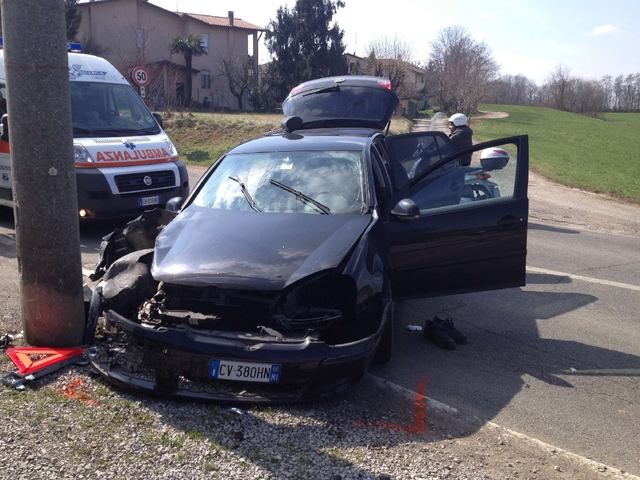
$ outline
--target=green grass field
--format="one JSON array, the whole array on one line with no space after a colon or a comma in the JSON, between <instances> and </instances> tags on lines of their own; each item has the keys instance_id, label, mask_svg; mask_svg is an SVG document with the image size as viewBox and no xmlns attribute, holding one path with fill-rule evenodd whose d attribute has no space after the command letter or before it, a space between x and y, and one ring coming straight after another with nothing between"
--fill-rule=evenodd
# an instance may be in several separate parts
<instances>
[{"instance_id":1,"label":"green grass field","mask_svg":"<svg viewBox=\"0 0 640 480\"><path fill-rule=\"evenodd\" d=\"M164 129L175 144L182 159L185 163L209 166L226 152L244 140L254 138L265 132L279 128L279 122L283 115L247 114L179 113L168 114L163 112Z\"/></svg>"},{"instance_id":2,"label":"green grass field","mask_svg":"<svg viewBox=\"0 0 640 480\"><path fill-rule=\"evenodd\" d=\"M640 114L605 114L601 120L545 108L498 105L482 105L480 110L508 112L509 116L502 119L472 120L471 125L474 131L474 139L482 141L519 134L528 134L530 141L530 161L531 169L559 183L596 192L605 192L640 203Z\"/></svg>"},{"instance_id":3,"label":"green grass field","mask_svg":"<svg viewBox=\"0 0 640 480\"><path fill-rule=\"evenodd\" d=\"M609 193L628 200L640 202L640 114L605 114L601 120L545 108L498 105L483 105L480 110L508 112L508 118L484 120L472 119L475 140L482 141L519 134L528 134L530 139L530 159L531 169L559 183L592 191ZM226 152L246 139L258 137L264 132L278 128L282 116L278 114L212 114L164 113L165 130L177 147L182 159L187 163L209 166ZM390 134L406 133L410 130L411 122L403 118L393 117Z\"/></svg>"},{"instance_id":4,"label":"green grass field","mask_svg":"<svg viewBox=\"0 0 640 480\"><path fill-rule=\"evenodd\" d=\"M281 114L252 114L248 113L240 114L188 113L163 113L164 129L175 144L184 163L208 166L215 162L219 157L243 141L261 136L265 132L280 128ZM409 120L400 117L393 119L390 130L391 134L409 133L412 124Z\"/></svg>"}]
</instances>

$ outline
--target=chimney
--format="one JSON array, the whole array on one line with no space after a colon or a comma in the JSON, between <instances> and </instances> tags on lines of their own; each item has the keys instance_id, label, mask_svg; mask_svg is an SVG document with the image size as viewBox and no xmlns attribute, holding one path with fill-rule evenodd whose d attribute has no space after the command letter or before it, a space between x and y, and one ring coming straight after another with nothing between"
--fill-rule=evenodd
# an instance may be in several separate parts
<instances>
[{"instance_id":1,"label":"chimney","mask_svg":"<svg viewBox=\"0 0 640 480\"><path fill-rule=\"evenodd\" d=\"M234 12L232 11L228 11L228 13L229 25L232 26L234 25Z\"/></svg>"}]
</instances>

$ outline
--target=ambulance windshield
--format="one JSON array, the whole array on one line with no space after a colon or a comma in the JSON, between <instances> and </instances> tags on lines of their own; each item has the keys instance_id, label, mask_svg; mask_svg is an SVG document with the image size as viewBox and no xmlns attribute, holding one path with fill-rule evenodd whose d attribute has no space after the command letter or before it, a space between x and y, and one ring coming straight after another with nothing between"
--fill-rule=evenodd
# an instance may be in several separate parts
<instances>
[{"instance_id":1,"label":"ambulance windshield","mask_svg":"<svg viewBox=\"0 0 640 480\"><path fill-rule=\"evenodd\" d=\"M162 131L148 109L136 93L129 85L82 82L70 82L71 94L72 118L75 137L106 136L122 136L158 134Z\"/></svg>"}]
</instances>

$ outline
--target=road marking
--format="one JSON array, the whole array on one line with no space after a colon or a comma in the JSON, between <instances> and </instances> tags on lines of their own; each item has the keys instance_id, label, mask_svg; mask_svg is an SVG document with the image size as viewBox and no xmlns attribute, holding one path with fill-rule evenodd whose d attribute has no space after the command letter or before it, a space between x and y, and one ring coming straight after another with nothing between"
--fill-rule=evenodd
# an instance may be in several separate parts
<instances>
[{"instance_id":1,"label":"road marking","mask_svg":"<svg viewBox=\"0 0 640 480\"><path fill-rule=\"evenodd\" d=\"M401 386L388 381L380 377L368 373L364 376L376 384L390 389L400 394L409 400L414 401L418 393L405 388ZM429 407L444 411L453 414L457 414L459 410L420 394Z\"/></svg>"},{"instance_id":2,"label":"road marking","mask_svg":"<svg viewBox=\"0 0 640 480\"><path fill-rule=\"evenodd\" d=\"M606 471L607 473L602 475L615 475L615 479L640 480L640 477L634 475L609 466L599 462L594 461L590 459L555 446L532 437L512 430L490 421L486 424L488 425L516 437L529 441L550 452L558 453L562 453L567 456L574 459L578 462L586 465L599 472Z\"/></svg>"},{"instance_id":3,"label":"road marking","mask_svg":"<svg viewBox=\"0 0 640 480\"><path fill-rule=\"evenodd\" d=\"M427 399L424 395L426 384L426 377L423 377L420 381L416 392L413 399L415 410L413 418L413 425L400 425L383 422L363 422L355 421L352 423L356 426L364 426L383 427L391 429L403 431L406 433L426 433L426 417L425 406L424 404Z\"/></svg>"},{"instance_id":4,"label":"road marking","mask_svg":"<svg viewBox=\"0 0 640 480\"><path fill-rule=\"evenodd\" d=\"M534 267L528 266L526 268L528 272L546 274L565 277L575 280L579 280L587 282L610 286L632 290L636 291L640 291L640 286L611 281L589 277L577 275Z\"/></svg>"},{"instance_id":5,"label":"road marking","mask_svg":"<svg viewBox=\"0 0 640 480\"><path fill-rule=\"evenodd\" d=\"M571 370L566 370L561 373L568 375L584 375L588 376L592 375L601 377L602 376L623 376L627 377L636 376L640 377L640 369L588 369L580 370L575 369Z\"/></svg>"},{"instance_id":6,"label":"road marking","mask_svg":"<svg viewBox=\"0 0 640 480\"><path fill-rule=\"evenodd\" d=\"M549 452L561 453L591 468L595 471L601 471L605 469L608 475L615 475L614 478L632 480L640 480L640 477L635 476L604 464L547 443L525 434L510 429L490 421L485 421L487 426L532 443ZM459 410L442 403L424 396L422 391L415 392L377 376L367 373L364 377L380 386L386 387L413 401L420 399L426 400L428 405L434 408L446 411L452 414L457 414ZM418 389L424 388L421 382Z\"/></svg>"}]
</instances>

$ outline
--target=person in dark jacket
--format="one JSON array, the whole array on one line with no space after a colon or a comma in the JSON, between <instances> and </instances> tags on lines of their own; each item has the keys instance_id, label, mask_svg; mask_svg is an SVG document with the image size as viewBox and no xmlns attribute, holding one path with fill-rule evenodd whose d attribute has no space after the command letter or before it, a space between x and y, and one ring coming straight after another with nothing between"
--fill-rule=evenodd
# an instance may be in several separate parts
<instances>
[{"instance_id":1,"label":"person in dark jacket","mask_svg":"<svg viewBox=\"0 0 640 480\"><path fill-rule=\"evenodd\" d=\"M468 124L467 118L464 114L456 113L449 118L449 125L450 133L449 137L456 150L460 151L473 146L472 137L473 131L468 127L467 122ZM460 157L460 166L468 166L471 161L471 154Z\"/></svg>"}]
</instances>

